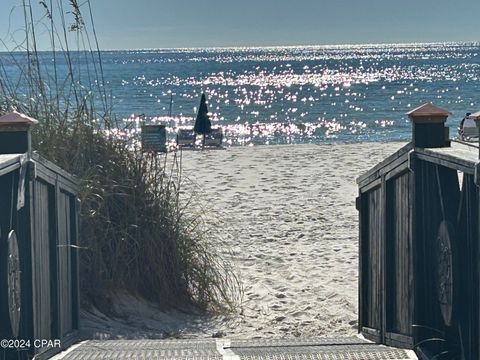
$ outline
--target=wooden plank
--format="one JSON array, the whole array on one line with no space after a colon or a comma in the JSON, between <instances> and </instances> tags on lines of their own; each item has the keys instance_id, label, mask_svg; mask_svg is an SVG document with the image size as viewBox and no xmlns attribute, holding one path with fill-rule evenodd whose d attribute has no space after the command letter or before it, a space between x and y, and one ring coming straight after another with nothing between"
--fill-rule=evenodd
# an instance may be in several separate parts
<instances>
[{"instance_id":1,"label":"wooden plank","mask_svg":"<svg viewBox=\"0 0 480 360\"><path fill-rule=\"evenodd\" d=\"M380 229L379 238L380 262L378 270L379 276L379 281L381 285L381 298L380 302L381 322L380 321L381 339L384 344L385 338L387 310L386 301L387 303L387 278L385 272L387 251L386 247L387 221L387 192L385 175L383 175L380 195L381 197L380 206Z\"/></svg>"},{"instance_id":2,"label":"wooden plank","mask_svg":"<svg viewBox=\"0 0 480 360\"><path fill-rule=\"evenodd\" d=\"M43 167L57 176L61 182L70 187L78 191L78 186L79 180L74 176L53 163L49 161L35 153L32 155L32 159Z\"/></svg>"},{"instance_id":3,"label":"wooden plank","mask_svg":"<svg viewBox=\"0 0 480 360\"><path fill-rule=\"evenodd\" d=\"M59 290L60 302L59 300L60 319L59 323L60 327L60 334L62 337L68 334L73 329L72 322L73 318L72 309L72 297L73 293L72 284L71 238L71 204L69 195L59 190L57 199L58 207L58 274Z\"/></svg>"},{"instance_id":4,"label":"wooden plank","mask_svg":"<svg viewBox=\"0 0 480 360\"><path fill-rule=\"evenodd\" d=\"M53 186L55 186L56 182L57 182L57 178L56 174L50 171L46 168L38 164L35 164L35 173L36 177L45 182Z\"/></svg>"},{"instance_id":5,"label":"wooden plank","mask_svg":"<svg viewBox=\"0 0 480 360\"><path fill-rule=\"evenodd\" d=\"M33 321L33 292L32 264L31 243L32 234L31 233L31 228L33 213L31 210L31 205L33 198L33 183L29 181L26 181L25 186L25 206L17 212L17 227L16 229L17 235L20 241L19 245L22 258L21 262L22 270L22 303L21 314L22 318L21 329L21 338L26 339L33 338L34 334ZM33 349L30 348L29 355L33 356ZM29 175L27 171L27 179L29 179Z\"/></svg>"},{"instance_id":6,"label":"wooden plank","mask_svg":"<svg viewBox=\"0 0 480 360\"><path fill-rule=\"evenodd\" d=\"M370 259L368 281L370 286L369 287L369 317L368 326L377 328L380 326L376 321L378 311L376 298L379 293L377 285L377 259L378 261L377 253L378 249L377 240L377 223L378 219L376 215L375 210L378 205L377 195L379 191L378 189L371 192L370 196L371 200L369 208L369 218L370 222L369 229L369 261Z\"/></svg>"},{"instance_id":7,"label":"wooden plank","mask_svg":"<svg viewBox=\"0 0 480 360\"><path fill-rule=\"evenodd\" d=\"M396 230L394 234L395 242L395 253L396 265L395 269L396 281L396 320L395 329L397 333L411 335L411 309L407 306L410 295L410 289L408 286L408 277L411 270L411 263L409 247L409 235L408 228L409 220L408 209L409 205L407 200L409 187L409 174L407 173L397 179L396 188L397 203L395 216L397 220L396 223Z\"/></svg>"},{"instance_id":8,"label":"wooden plank","mask_svg":"<svg viewBox=\"0 0 480 360\"><path fill-rule=\"evenodd\" d=\"M6 166L0 169L0 176L3 176L12 172L20 168L20 162L16 163L14 163L8 166Z\"/></svg>"},{"instance_id":9,"label":"wooden plank","mask_svg":"<svg viewBox=\"0 0 480 360\"><path fill-rule=\"evenodd\" d=\"M369 176L365 176L357 179L357 183L360 188L367 186L370 182L374 181L379 178L390 172L400 166L406 161L408 164L409 153L411 149L407 152L403 152L392 161L385 164L374 172L369 174Z\"/></svg>"},{"instance_id":10,"label":"wooden plank","mask_svg":"<svg viewBox=\"0 0 480 360\"><path fill-rule=\"evenodd\" d=\"M363 245L366 240L366 236L364 234L366 228L365 224L366 216L365 199L364 201L365 195L362 196L360 190L357 198L356 205L359 212L359 229L358 252L359 256L358 263L358 274L359 272L358 281L358 331L360 332L362 327L364 324L364 306L363 308L364 298L363 289L364 285L363 276L364 278L363 263L365 258L363 254L365 246Z\"/></svg>"},{"instance_id":11,"label":"wooden plank","mask_svg":"<svg viewBox=\"0 0 480 360\"><path fill-rule=\"evenodd\" d=\"M70 197L71 203L71 228L72 236L71 240L72 274L72 329L79 330L80 304L80 281L79 283L80 264L79 257L80 257L78 245L79 245L79 229L81 205L80 199L73 196Z\"/></svg>"},{"instance_id":12,"label":"wooden plank","mask_svg":"<svg viewBox=\"0 0 480 360\"><path fill-rule=\"evenodd\" d=\"M54 186L57 186L57 184L63 189L68 192L72 194L78 194L78 184L68 181L63 177L53 171L47 167L46 167L41 163L35 163L36 175L38 177L42 180Z\"/></svg>"},{"instance_id":13,"label":"wooden plank","mask_svg":"<svg viewBox=\"0 0 480 360\"><path fill-rule=\"evenodd\" d=\"M476 308L476 316L474 316L475 327L473 336L477 339L480 337L480 268L480 245L477 240L476 245L476 250L474 253L475 264L474 273L474 281L473 286L475 290L476 288L475 295L474 304ZM477 183L475 187L470 190L475 193L476 196L473 204L471 204L472 211L476 210L476 214L472 214L472 219L474 234L473 239L478 239L480 232L480 189ZM480 356L480 341L476 341L472 346L472 352L478 359Z\"/></svg>"},{"instance_id":14,"label":"wooden plank","mask_svg":"<svg viewBox=\"0 0 480 360\"><path fill-rule=\"evenodd\" d=\"M0 293L0 325L0 338L11 338L8 298L8 292L5 290L8 286L7 278L8 271L7 267L8 261L8 244L7 239L10 228L11 208L12 210L15 199L12 199L12 189L14 195L16 192L16 188L11 185L15 184L14 172L6 175L0 176L0 205L0 228L1 230L0 235L0 286L2 290Z\"/></svg>"},{"instance_id":15,"label":"wooden plank","mask_svg":"<svg viewBox=\"0 0 480 360\"><path fill-rule=\"evenodd\" d=\"M413 176L409 170L405 169L402 173L398 173L396 177L389 179L386 185L387 193L386 208L386 218L385 223L387 227L385 234L386 251L385 256L386 262L384 270L386 279L385 286L387 293L385 303L385 308L387 313L385 319L385 325L386 333L395 334L402 336L411 336L412 332L413 316L413 307L410 302L412 295L412 286L409 281L413 268L413 261L410 243L412 238L410 228L411 213L410 210L411 204L410 202L411 180Z\"/></svg>"},{"instance_id":16,"label":"wooden plank","mask_svg":"<svg viewBox=\"0 0 480 360\"><path fill-rule=\"evenodd\" d=\"M412 349L414 345L413 339L411 336L407 336L393 333L386 333L385 339L386 338L385 344L391 346L400 347L398 348Z\"/></svg>"},{"instance_id":17,"label":"wooden plank","mask_svg":"<svg viewBox=\"0 0 480 360\"><path fill-rule=\"evenodd\" d=\"M415 175L414 171L410 171L408 175L408 183L406 190L408 193L408 202L407 206L408 216L408 245L410 257L410 270L408 276L408 287L410 291L408 300L408 304L410 311L410 323L409 333L412 337L412 341L414 341L414 330L412 325L416 323L415 312L415 298L416 294L415 289L415 266L416 256L414 247L415 235L414 229L415 219L415 210L414 206L415 196ZM410 165L411 169L414 169L414 160Z\"/></svg>"},{"instance_id":18,"label":"wooden plank","mask_svg":"<svg viewBox=\"0 0 480 360\"><path fill-rule=\"evenodd\" d=\"M56 276L58 269L57 258L58 260L57 240L58 236L57 229L57 209L55 187L49 184L49 201L50 227L49 231L50 235L50 265L51 297L52 301L51 306L51 314L52 319L51 322L52 336L56 338L60 338L59 327L59 320L58 309L59 305L58 290L59 284Z\"/></svg>"},{"instance_id":19,"label":"wooden plank","mask_svg":"<svg viewBox=\"0 0 480 360\"><path fill-rule=\"evenodd\" d=\"M381 170L389 166L393 162L410 151L413 147L412 143L408 143L403 147L393 154L357 178L357 182L359 185L370 181L366 180L371 177L378 177L377 173Z\"/></svg>"},{"instance_id":20,"label":"wooden plank","mask_svg":"<svg viewBox=\"0 0 480 360\"><path fill-rule=\"evenodd\" d=\"M381 289L382 274L381 273L381 252L382 210L380 206L382 200L381 187L378 187L366 194L367 198L367 212L368 223L366 220L367 228L365 232L366 238L364 242L365 248L364 252L365 254L363 265L364 281L362 290L364 299L363 305L365 313L365 317L362 321L365 326L369 328L381 329L382 313L382 307L381 302L382 298Z\"/></svg>"},{"instance_id":21,"label":"wooden plank","mask_svg":"<svg viewBox=\"0 0 480 360\"><path fill-rule=\"evenodd\" d=\"M372 289L374 286L374 280L372 276L372 272L375 266L374 262L376 258L372 257L371 250L374 246L372 239L372 235L375 230L374 216L373 218L371 210L375 205L374 198L375 192L373 190L368 193L368 234L366 242L367 248L367 253L365 265L366 270L365 293L365 297L367 301L366 308L366 318L365 325L371 327L372 327L372 314L375 310L373 306L372 293Z\"/></svg>"},{"instance_id":22,"label":"wooden plank","mask_svg":"<svg viewBox=\"0 0 480 360\"><path fill-rule=\"evenodd\" d=\"M20 162L21 158L25 156L24 154L0 154L0 176L2 176L20 167ZM14 167L12 170L11 167L13 166ZM11 169L11 170L5 170L7 169Z\"/></svg>"},{"instance_id":23,"label":"wooden plank","mask_svg":"<svg viewBox=\"0 0 480 360\"><path fill-rule=\"evenodd\" d=\"M429 149L416 149L414 155L415 158L431 163L449 168L455 170L461 171L468 174L473 174L475 167L475 163L457 158L429 151Z\"/></svg>"},{"instance_id":24,"label":"wooden plank","mask_svg":"<svg viewBox=\"0 0 480 360\"><path fill-rule=\"evenodd\" d=\"M422 189L420 160L412 158L410 165L412 172L412 181L410 185L411 213L412 218L411 225L412 238L411 242L413 255L413 272L410 281L413 281L413 324L422 324L423 318L423 311L421 308L422 278L422 272L423 266L422 257L423 255L421 241L421 235L420 226L416 226L420 218L422 209L422 203L420 194ZM415 344L421 342L421 337L419 336L419 332L412 328L413 338Z\"/></svg>"},{"instance_id":25,"label":"wooden plank","mask_svg":"<svg viewBox=\"0 0 480 360\"><path fill-rule=\"evenodd\" d=\"M390 180L390 179L401 175L407 171L409 171L408 166L408 158L407 161L404 162L398 165L397 167L385 174L385 178L387 181Z\"/></svg>"},{"instance_id":26,"label":"wooden plank","mask_svg":"<svg viewBox=\"0 0 480 360\"><path fill-rule=\"evenodd\" d=\"M412 223L413 216L411 211L412 207L412 195L410 192L413 176L412 172L408 172L405 176L404 192L406 192L404 210L406 213L407 222L406 227L406 232L404 240L404 245L407 249L408 263L408 273L404 279L405 283L405 288L408 289L408 296L406 301L404 301L408 316L404 325L404 334L408 334L409 336L413 336L414 312L413 302L414 294L413 276L414 268L413 269L414 259L412 243L413 242Z\"/></svg>"},{"instance_id":27,"label":"wooden plank","mask_svg":"<svg viewBox=\"0 0 480 360\"><path fill-rule=\"evenodd\" d=\"M378 343L380 340L381 334L380 330L371 328L369 327L363 327L362 329L362 333L364 337L370 340Z\"/></svg>"},{"instance_id":28,"label":"wooden plank","mask_svg":"<svg viewBox=\"0 0 480 360\"><path fill-rule=\"evenodd\" d=\"M38 339L47 339L51 338L51 309L50 276L50 264L49 243L50 239L49 228L50 221L49 216L48 199L48 185L37 180L34 186L34 207L33 211L34 217L33 221L32 246L32 257L34 296L33 300L34 314L34 336Z\"/></svg>"},{"instance_id":29,"label":"wooden plank","mask_svg":"<svg viewBox=\"0 0 480 360\"><path fill-rule=\"evenodd\" d=\"M362 187L360 187L360 193L366 193L371 191L377 187L381 185L381 178L379 178L375 180L370 182L366 185Z\"/></svg>"},{"instance_id":30,"label":"wooden plank","mask_svg":"<svg viewBox=\"0 0 480 360\"><path fill-rule=\"evenodd\" d=\"M401 196L402 202L401 206L402 216L404 220L403 224L399 223L403 230L398 244L399 250L403 255L403 260L401 265L396 271L402 275L401 282L402 296L399 296L398 301L401 301L402 307L402 317L399 321L399 330L402 334L412 336L413 314L413 308L411 302L413 295L413 287L409 280L413 271L413 257L411 245L412 238L411 229L411 214L410 210L411 206L410 199L410 183L412 180L412 174L409 172L402 175L401 190Z\"/></svg>"},{"instance_id":31,"label":"wooden plank","mask_svg":"<svg viewBox=\"0 0 480 360\"><path fill-rule=\"evenodd\" d=\"M474 163L478 161L479 156L479 152L478 147L476 148L463 144L459 143L452 143L451 147L431 148L426 148L421 150L427 153L431 153L446 159L455 159L454 161L458 162L462 162L466 164L470 163Z\"/></svg>"},{"instance_id":32,"label":"wooden plank","mask_svg":"<svg viewBox=\"0 0 480 360\"><path fill-rule=\"evenodd\" d=\"M392 316L395 312L395 283L394 281L395 277L392 265L395 261L395 251L394 246L395 242L393 241L391 232L395 230L394 223L396 219L395 214L395 202L396 198L395 193L395 180L389 180L386 184L386 203L384 212L386 213L385 240L385 263L384 272L386 292L386 297L384 305L386 309L387 316L385 319L385 331L389 331L392 326Z\"/></svg>"}]
</instances>

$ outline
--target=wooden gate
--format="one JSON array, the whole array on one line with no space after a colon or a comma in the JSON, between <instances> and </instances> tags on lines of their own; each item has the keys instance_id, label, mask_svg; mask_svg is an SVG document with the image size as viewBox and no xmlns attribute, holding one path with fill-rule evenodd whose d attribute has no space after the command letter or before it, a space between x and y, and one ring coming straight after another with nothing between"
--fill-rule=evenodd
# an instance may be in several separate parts
<instances>
[{"instance_id":1,"label":"wooden gate","mask_svg":"<svg viewBox=\"0 0 480 360\"><path fill-rule=\"evenodd\" d=\"M0 297L0 338L31 340L31 347L21 353L13 350L0 352L0 358L15 359L35 356L40 359L63 349L56 347L36 347L32 345L35 339L52 340L60 340L63 348L68 346L75 339L78 329L78 256L77 252L78 228L77 184L73 177L37 155L33 155L32 161L26 161L24 155L0 155L0 287L9 291L2 291ZM15 249L9 235L14 233L17 237L20 280L15 280ZM16 298L20 298L19 305L11 306ZM18 293L14 284L20 284ZM14 315L17 309L19 316Z\"/></svg>"},{"instance_id":2,"label":"wooden gate","mask_svg":"<svg viewBox=\"0 0 480 360\"><path fill-rule=\"evenodd\" d=\"M409 348L413 347L412 328L414 283L413 282L412 234L412 222L413 218L411 190L413 186L413 175L408 168L408 153L406 148L400 156L386 160L378 174L378 179L360 189L359 205L360 223L360 294L359 298L360 330L367 338L380 343Z\"/></svg>"},{"instance_id":3,"label":"wooden gate","mask_svg":"<svg viewBox=\"0 0 480 360\"><path fill-rule=\"evenodd\" d=\"M360 242L359 329L367 338L377 342L400 347L415 348L423 359L429 359L441 353L444 359L456 357L472 360L479 359L480 289L479 202L479 188L475 181L480 175L480 167L477 162L454 157L447 158L441 150L408 149L404 148L359 179L360 193L357 205L360 217Z\"/></svg>"}]
</instances>

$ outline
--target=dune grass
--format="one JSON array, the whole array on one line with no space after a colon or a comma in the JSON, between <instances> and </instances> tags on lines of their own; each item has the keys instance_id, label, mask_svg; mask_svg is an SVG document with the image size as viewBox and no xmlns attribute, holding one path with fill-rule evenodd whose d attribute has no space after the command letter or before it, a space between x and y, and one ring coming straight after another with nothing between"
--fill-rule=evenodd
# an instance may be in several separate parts
<instances>
[{"instance_id":1,"label":"dune grass","mask_svg":"<svg viewBox=\"0 0 480 360\"><path fill-rule=\"evenodd\" d=\"M80 3L75 0L46 0L33 3L29 0L19 0L19 5L11 11L21 11L26 22L20 36L15 32L3 42L6 52L0 58L0 112L4 113L14 109L40 120L33 134L34 150L78 177L81 183L81 258L80 279L83 304L107 308L111 294L123 290L140 295L164 307L196 308L218 312L232 311L237 306L240 293L239 281L231 267L215 250L219 240L210 229L206 228L202 213L192 213L192 208L180 200L182 182L180 154L174 153L159 155L142 152L136 130L126 128L114 116L110 102L111 96L104 85L101 59L89 0ZM50 50L47 54L38 50L37 44L47 37ZM43 35L37 35L40 28Z\"/></svg>"}]
</instances>

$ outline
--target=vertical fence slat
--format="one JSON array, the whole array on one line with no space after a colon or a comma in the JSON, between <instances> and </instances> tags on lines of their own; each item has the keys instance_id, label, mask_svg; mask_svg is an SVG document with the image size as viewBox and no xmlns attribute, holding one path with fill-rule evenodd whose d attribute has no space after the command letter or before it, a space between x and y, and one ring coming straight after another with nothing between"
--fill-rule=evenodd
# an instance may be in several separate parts
<instances>
[{"instance_id":1,"label":"vertical fence slat","mask_svg":"<svg viewBox=\"0 0 480 360\"><path fill-rule=\"evenodd\" d=\"M32 241L32 258L34 270L33 285L35 288L34 307L35 311L35 332L34 336L39 339L47 339L51 338L51 316L52 318L51 305L50 268L50 229L49 196L48 185L40 181L35 182L34 205L34 231Z\"/></svg>"},{"instance_id":2,"label":"vertical fence slat","mask_svg":"<svg viewBox=\"0 0 480 360\"><path fill-rule=\"evenodd\" d=\"M73 292L72 273L71 248L71 203L69 195L62 191L59 191L58 200L57 198L59 211L58 214L58 231L59 235L58 242L59 249L58 254L59 274L58 272L60 295L60 332L62 336L67 335L73 328L73 313L72 308L73 304L72 297Z\"/></svg>"}]
</instances>

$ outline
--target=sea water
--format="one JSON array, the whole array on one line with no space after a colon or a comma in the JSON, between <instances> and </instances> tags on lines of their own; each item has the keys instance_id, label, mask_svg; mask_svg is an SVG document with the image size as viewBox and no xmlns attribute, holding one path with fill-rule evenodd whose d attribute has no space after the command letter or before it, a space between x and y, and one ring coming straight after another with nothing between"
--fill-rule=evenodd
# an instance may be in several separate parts
<instances>
[{"instance_id":1,"label":"sea water","mask_svg":"<svg viewBox=\"0 0 480 360\"><path fill-rule=\"evenodd\" d=\"M410 125L406 112L426 102L431 102L452 112L447 124L453 137L459 122L465 113L480 110L480 43L438 43L434 44L359 45L241 48L177 49L110 51L101 51L102 68L105 86L114 114L125 123L139 119L148 123L164 122L171 130L183 126L193 126L201 94L206 93L212 126L221 126L224 130L226 144L237 145L308 143L408 140L411 135ZM56 61L60 72L67 66L61 59ZM0 58L8 72L8 63L5 53ZM53 54L46 52L41 56L48 60Z\"/></svg>"}]
</instances>

